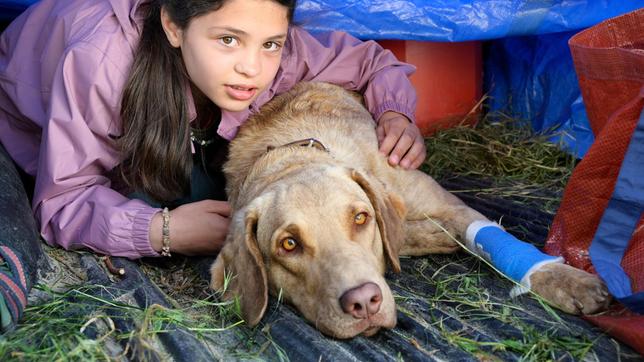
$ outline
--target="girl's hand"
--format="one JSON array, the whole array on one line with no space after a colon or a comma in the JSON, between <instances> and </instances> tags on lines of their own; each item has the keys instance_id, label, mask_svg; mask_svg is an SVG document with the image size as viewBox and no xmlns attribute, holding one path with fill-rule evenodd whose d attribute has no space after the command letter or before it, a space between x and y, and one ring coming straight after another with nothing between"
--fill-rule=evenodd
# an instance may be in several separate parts
<instances>
[{"instance_id":1,"label":"girl's hand","mask_svg":"<svg viewBox=\"0 0 644 362\"><path fill-rule=\"evenodd\" d=\"M378 125L376 129L379 146L379 151L388 157L389 164L393 166L399 165L405 169L416 169L422 164L426 156L426 149L423 138L417 126L413 123L405 116L399 113L391 111L385 111L378 120Z\"/></svg>"},{"instance_id":2,"label":"girl's hand","mask_svg":"<svg viewBox=\"0 0 644 362\"><path fill-rule=\"evenodd\" d=\"M171 210L169 226L170 232L170 252L185 255L213 255L221 249L226 238L230 221L229 217L231 211L228 201L204 200L183 205ZM162 228L163 222L161 213L157 213L152 220L150 228L150 242L155 251L160 252L162 247Z\"/></svg>"}]
</instances>

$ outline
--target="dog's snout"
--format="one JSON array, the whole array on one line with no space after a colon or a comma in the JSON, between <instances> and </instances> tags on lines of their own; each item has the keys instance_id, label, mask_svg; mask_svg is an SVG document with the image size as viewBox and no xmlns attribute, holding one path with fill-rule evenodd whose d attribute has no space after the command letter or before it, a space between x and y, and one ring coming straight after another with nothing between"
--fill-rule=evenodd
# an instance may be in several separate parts
<instances>
[{"instance_id":1,"label":"dog's snout","mask_svg":"<svg viewBox=\"0 0 644 362\"><path fill-rule=\"evenodd\" d=\"M379 311L382 300L382 293L380 287L376 284L372 282L368 282L347 291L338 299L344 312L351 315L357 319L365 319L375 314Z\"/></svg>"}]
</instances>

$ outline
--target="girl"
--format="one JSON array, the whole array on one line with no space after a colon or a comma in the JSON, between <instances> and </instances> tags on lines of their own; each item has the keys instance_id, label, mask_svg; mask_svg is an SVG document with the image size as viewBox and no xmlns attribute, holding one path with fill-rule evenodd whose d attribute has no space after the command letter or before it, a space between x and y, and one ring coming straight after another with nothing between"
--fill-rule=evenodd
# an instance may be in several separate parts
<instances>
[{"instance_id":1,"label":"girl","mask_svg":"<svg viewBox=\"0 0 644 362\"><path fill-rule=\"evenodd\" d=\"M222 245L228 228L229 206L225 201L224 186L220 170L227 144L244 120L277 94L287 90L299 81L328 81L363 93L368 107L377 121L380 149L393 165L416 169L426 156L423 140L412 120L416 96L406 76L414 70L371 41L363 43L341 32L314 37L291 23L296 0L42 0L14 21L0 38L0 141L21 168L36 179L32 205L46 242L69 248L89 248L100 253L131 258L176 253L191 255L215 253Z\"/></svg>"}]
</instances>

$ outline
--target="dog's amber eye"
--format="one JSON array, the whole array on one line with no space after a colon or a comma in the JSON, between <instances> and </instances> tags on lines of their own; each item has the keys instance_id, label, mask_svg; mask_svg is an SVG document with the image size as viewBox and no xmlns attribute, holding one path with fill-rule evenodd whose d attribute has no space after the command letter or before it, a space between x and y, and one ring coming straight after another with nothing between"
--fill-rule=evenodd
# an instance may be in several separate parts
<instances>
[{"instance_id":1,"label":"dog's amber eye","mask_svg":"<svg viewBox=\"0 0 644 362\"><path fill-rule=\"evenodd\" d=\"M297 246L298 245L296 240L290 237L286 237L288 238L284 238L281 243L282 248L286 250L287 251L293 251Z\"/></svg>"},{"instance_id":2,"label":"dog's amber eye","mask_svg":"<svg viewBox=\"0 0 644 362\"><path fill-rule=\"evenodd\" d=\"M360 212L354 216L354 220L355 224L360 225L362 225L367 221L368 215L366 212Z\"/></svg>"}]
</instances>

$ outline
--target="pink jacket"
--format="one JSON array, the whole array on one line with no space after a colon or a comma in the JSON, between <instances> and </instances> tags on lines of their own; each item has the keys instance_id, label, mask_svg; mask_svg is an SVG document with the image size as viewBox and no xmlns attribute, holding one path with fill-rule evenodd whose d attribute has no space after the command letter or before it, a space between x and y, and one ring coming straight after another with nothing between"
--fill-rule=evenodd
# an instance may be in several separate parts
<instances>
[{"instance_id":1,"label":"pink jacket","mask_svg":"<svg viewBox=\"0 0 644 362\"><path fill-rule=\"evenodd\" d=\"M127 78L142 27L141 5L146 0L41 0L12 23L0 37L0 140L14 160L28 173L36 176L33 206L44 240L71 249L86 247L100 253L133 258L158 255L150 246L148 232L152 216L160 211L139 200L131 200L112 188L113 180L108 176L119 162L119 155L111 135L120 135L119 106L122 88ZM291 27L280 68L271 86L247 110L240 112L223 112L218 132L223 138L232 139L247 117L276 95L290 89L297 81L310 80L325 81L363 92L368 108L377 119L386 109L403 113L413 120L416 99L414 91L407 77L414 70L412 66L397 61L393 55L373 42L361 42L344 33L333 33L316 37L297 27ZM194 104L191 104L191 119L195 118Z\"/></svg>"}]
</instances>

